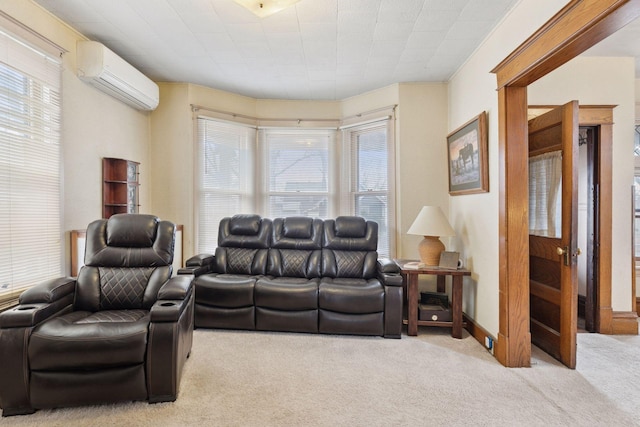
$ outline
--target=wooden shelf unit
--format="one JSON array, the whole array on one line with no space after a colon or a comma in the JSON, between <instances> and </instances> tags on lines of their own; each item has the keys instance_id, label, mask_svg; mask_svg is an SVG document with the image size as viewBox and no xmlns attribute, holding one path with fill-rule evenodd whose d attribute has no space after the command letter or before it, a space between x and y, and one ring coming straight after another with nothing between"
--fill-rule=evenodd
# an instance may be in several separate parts
<instances>
[{"instance_id":1,"label":"wooden shelf unit","mask_svg":"<svg viewBox=\"0 0 640 427\"><path fill-rule=\"evenodd\" d=\"M119 213L139 213L139 162L129 160L113 158L103 158L103 218L108 218L114 214Z\"/></svg>"}]
</instances>

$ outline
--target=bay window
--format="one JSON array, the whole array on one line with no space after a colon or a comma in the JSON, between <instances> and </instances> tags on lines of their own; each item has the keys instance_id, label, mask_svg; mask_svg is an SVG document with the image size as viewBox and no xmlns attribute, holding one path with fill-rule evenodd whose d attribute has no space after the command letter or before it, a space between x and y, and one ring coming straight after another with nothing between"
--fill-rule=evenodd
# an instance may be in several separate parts
<instances>
[{"instance_id":1,"label":"bay window","mask_svg":"<svg viewBox=\"0 0 640 427\"><path fill-rule=\"evenodd\" d=\"M255 126L227 122L205 117L198 118L198 164L196 180L198 185L197 222L197 249L198 253L215 252L219 221L224 217L240 213L257 213L265 217L305 216L319 218L331 218L341 215L356 215L377 222L379 227L378 251L381 256L390 257L395 255L395 226L393 152L393 122L390 116L367 124L352 126L342 129L279 128L262 128L257 131Z\"/></svg>"}]
</instances>

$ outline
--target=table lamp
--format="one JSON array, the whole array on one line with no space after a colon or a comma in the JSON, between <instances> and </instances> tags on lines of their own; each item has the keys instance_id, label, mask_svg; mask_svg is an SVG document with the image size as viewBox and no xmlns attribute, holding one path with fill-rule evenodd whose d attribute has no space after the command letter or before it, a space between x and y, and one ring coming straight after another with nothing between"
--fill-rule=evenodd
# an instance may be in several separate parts
<instances>
[{"instance_id":1,"label":"table lamp","mask_svg":"<svg viewBox=\"0 0 640 427\"><path fill-rule=\"evenodd\" d=\"M441 252L445 250L444 244L440 241L439 237L444 236L455 236L455 232L449 223L439 206L424 206L407 232L407 234L425 236L418 246L421 262L427 266L438 266Z\"/></svg>"}]
</instances>

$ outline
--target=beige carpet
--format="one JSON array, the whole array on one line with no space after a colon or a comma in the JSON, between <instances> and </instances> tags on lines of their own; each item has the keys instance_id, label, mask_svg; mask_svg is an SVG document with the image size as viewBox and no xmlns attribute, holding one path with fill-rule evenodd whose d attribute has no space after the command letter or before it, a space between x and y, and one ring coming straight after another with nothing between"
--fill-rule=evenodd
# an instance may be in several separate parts
<instances>
[{"instance_id":1,"label":"beige carpet","mask_svg":"<svg viewBox=\"0 0 640 427\"><path fill-rule=\"evenodd\" d=\"M104 406L39 411L32 415L0 419L0 425L95 426L117 425L130 426L427 426L433 425L466 426L640 426L640 337L615 337L592 334L579 334L577 370L568 370L535 348L532 368L505 369L476 341L465 332L463 340L452 339L446 329L421 328L419 336L392 340L360 337L208 330L195 330L193 353L186 366L177 402L151 405L143 402Z\"/></svg>"}]
</instances>

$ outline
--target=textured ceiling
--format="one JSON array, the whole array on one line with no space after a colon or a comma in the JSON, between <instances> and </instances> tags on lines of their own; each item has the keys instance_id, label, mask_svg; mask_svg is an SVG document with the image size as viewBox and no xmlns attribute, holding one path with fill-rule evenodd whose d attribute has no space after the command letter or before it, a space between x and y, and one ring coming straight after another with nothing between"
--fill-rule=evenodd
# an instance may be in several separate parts
<instances>
[{"instance_id":1,"label":"textured ceiling","mask_svg":"<svg viewBox=\"0 0 640 427\"><path fill-rule=\"evenodd\" d=\"M90 39L100 41L156 81L189 82L258 98L335 100L345 98L399 82L442 82L448 80L518 0L302 0L294 6L261 20L243 7L229 0L34 0L46 9Z\"/></svg>"}]
</instances>

